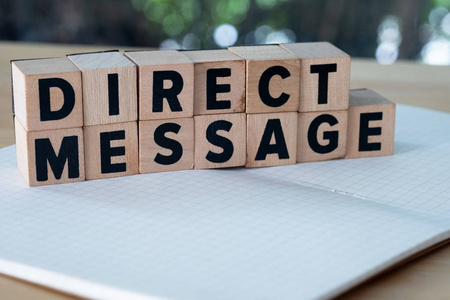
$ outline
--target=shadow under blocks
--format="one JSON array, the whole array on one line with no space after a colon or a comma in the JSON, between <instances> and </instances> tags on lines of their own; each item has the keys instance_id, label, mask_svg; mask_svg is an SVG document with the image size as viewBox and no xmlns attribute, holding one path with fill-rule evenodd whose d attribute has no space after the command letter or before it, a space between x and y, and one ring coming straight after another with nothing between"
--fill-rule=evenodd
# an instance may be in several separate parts
<instances>
[{"instance_id":1,"label":"shadow under blocks","mask_svg":"<svg viewBox=\"0 0 450 300\"><path fill-rule=\"evenodd\" d=\"M350 57L329 42L250 46L239 46L226 49L186 51L127 51L123 54L117 51L71 54L66 57L17 60L11 62L17 158L18 169L30 187L36 186L115 177L136 174L196 169L242 167L265 167L337 159L392 155L394 146L395 104L370 90L350 90Z\"/></svg>"}]
</instances>

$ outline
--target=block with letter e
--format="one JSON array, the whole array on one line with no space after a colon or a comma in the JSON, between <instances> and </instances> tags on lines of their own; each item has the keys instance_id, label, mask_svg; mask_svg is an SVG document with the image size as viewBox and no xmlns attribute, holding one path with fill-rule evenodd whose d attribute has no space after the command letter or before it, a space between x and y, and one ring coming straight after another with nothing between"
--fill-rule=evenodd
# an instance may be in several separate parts
<instances>
[{"instance_id":1,"label":"block with letter e","mask_svg":"<svg viewBox=\"0 0 450 300\"><path fill-rule=\"evenodd\" d=\"M357 158L364 157L385 156L392 155L394 151L395 112L395 103L370 90L361 89L359 90L351 90L348 114L347 148L345 158Z\"/></svg>"},{"instance_id":2,"label":"block with letter e","mask_svg":"<svg viewBox=\"0 0 450 300\"><path fill-rule=\"evenodd\" d=\"M181 51L181 53L194 63L194 115L221 114L238 113L245 112L245 61L228 51L220 49L221 50L207 50Z\"/></svg>"},{"instance_id":3,"label":"block with letter e","mask_svg":"<svg viewBox=\"0 0 450 300\"><path fill-rule=\"evenodd\" d=\"M83 103L84 119L84 125L108 124L113 123L135 121L137 120L137 70L135 64L117 51L111 51L107 52L85 53L69 55L68 58L81 70L82 74Z\"/></svg>"},{"instance_id":4,"label":"block with letter e","mask_svg":"<svg viewBox=\"0 0 450 300\"><path fill-rule=\"evenodd\" d=\"M247 114L247 160L246 167L262 167L295 164L296 160L297 134L297 125L298 113L294 112L289 112L285 113L253 114Z\"/></svg>"},{"instance_id":5,"label":"block with letter e","mask_svg":"<svg viewBox=\"0 0 450 300\"><path fill-rule=\"evenodd\" d=\"M237 113L235 114L203 115L194 117L195 123L195 160L194 169L219 168L244 166L246 161L246 113Z\"/></svg>"},{"instance_id":6,"label":"block with letter e","mask_svg":"<svg viewBox=\"0 0 450 300\"><path fill-rule=\"evenodd\" d=\"M178 51L174 50L159 51L131 51L125 52L125 56L132 60L138 66L139 116L139 120L171 119L176 118L185 118L193 116L194 90L194 64L184 55Z\"/></svg>"},{"instance_id":7,"label":"block with letter e","mask_svg":"<svg viewBox=\"0 0 450 300\"><path fill-rule=\"evenodd\" d=\"M259 46L237 46L227 48L232 52L246 60L246 111L248 114L253 113L267 113L297 111L299 103L299 94L300 60L292 54L278 45L261 45Z\"/></svg>"},{"instance_id":8,"label":"block with letter e","mask_svg":"<svg viewBox=\"0 0 450 300\"><path fill-rule=\"evenodd\" d=\"M316 43L297 43L281 44L281 47L287 50L300 59L300 97L299 112L324 111L345 110L348 108L350 81L350 56L331 44L326 42L318 42Z\"/></svg>"},{"instance_id":9,"label":"block with letter e","mask_svg":"<svg viewBox=\"0 0 450 300\"><path fill-rule=\"evenodd\" d=\"M85 148L86 170L86 180L115 177L138 174L138 142L137 121L129 122L87 126L83 128Z\"/></svg>"}]
</instances>

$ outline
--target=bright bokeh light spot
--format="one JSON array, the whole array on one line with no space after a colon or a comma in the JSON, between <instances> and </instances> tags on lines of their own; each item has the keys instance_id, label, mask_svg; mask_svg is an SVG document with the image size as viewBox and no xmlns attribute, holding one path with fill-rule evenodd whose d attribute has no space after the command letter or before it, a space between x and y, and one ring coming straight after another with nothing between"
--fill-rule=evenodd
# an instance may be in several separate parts
<instances>
[{"instance_id":1,"label":"bright bokeh light spot","mask_svg":"<svg viewBox=\"0 0 450 300\"><path fill-rule=\"evenodd\" d=\"M438 65L450 65L450 41L442 37L435 37L423 47L421 54L422 59L425 63L429 64Z\"/></svg>"},{"instance_id":2,"label":"bright bokeh light spot","mask_svg":"<svg viewBox=\"0 0 450 300\"><path fill-rule=\"evenodd\" d=\"M392 64L397 60L398 56L398 46L394 44L385 42L386 43L382 43L377 47L375 55L377 61L381 64Z\"/></svg>"},{"instance_id":3,"label":"bright bokeh light spot","mask_svg":"<svg viewBox=\"0 0 450 300\"><path fill-rule=\"evenodd\" d=\"M268 36L270 34L274 31L273 30L270 26L266 25L264 25L257 28L254 33L254 40L255 44L265 44Z\"/></svg>"},{"instance_id":4,"label":"bright bokeh light spot","mask_svg":"<svg viewBox=\"0 0 450 300\"><path fill-rule=\"evenodd\" d=\"M200 48L200 40L195 34L191 33L188 33L183 39L182 44L182 48L185 49L196 49Z\"/></svg>"},{"instance_id":5,"label":"bright bokeh light spot","mask_svg":"<svg viewBox=\"0 0 450 300\"><path fill-rule=\"evenodd\" d=\"M285 43L295 42L295 33L292 31L288 29L282 29L284 30L275 31L268 34L266 40L264 41L268 44Z\"/></svg>"},{"instance_id":6,"label":"bright bokeh light spot","mask_svg":"<svg viewBox=\"0 0 450 300\"><path fill-rule=\"evenodd\" d=\"M450 35L450 13L446 13L448 14L442 19L441 24L441 29L445 34Z\"/></svg>"},{"instance_id":7,"label":"bright bokeh light spot","mask_svg":"<svg viewBox=\"0 0 450 300\"><path fill-rule=\"evenodd\" d=\"M429 21L431 25L435 27L439 27L443 19L448 13L448 9L444 7L436 7L430 12L429 17Z\"/></svg>"},{"instance_id":8,"label":"bright bokeh light spot","mask_svg":"<svg viewBox=\"0 0 450 300\"><path fill-rule=\"evenodd\" d=\"M215 29L213 36L214 36L214 40L217 45L221 47L227 47L232 45L235 44L238 38L238 33L236 29L233 25L227 24L222 24Z\"/></svg>"},{"instance_id":9,"label":"bright bokeh light spot","mask_svg":"<svg viewBox=\"0 0 450 300\"><path fill-rule=\"evenodd\" d=\"M162 42L161 41L160 48L162 50L177 50L181 48L179 44L173 39L167 39Z\"/></svg>"}]
</instances>

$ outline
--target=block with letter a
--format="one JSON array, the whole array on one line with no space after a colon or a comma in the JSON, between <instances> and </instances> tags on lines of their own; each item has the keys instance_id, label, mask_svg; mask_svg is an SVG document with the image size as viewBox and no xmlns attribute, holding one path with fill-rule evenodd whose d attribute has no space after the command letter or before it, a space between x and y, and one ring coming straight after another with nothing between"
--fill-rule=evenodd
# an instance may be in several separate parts
<instances>
[{"instance_id":1,"label":"block with letter a","mask_svg":"<svg viewBox=\"0 0 450 300\"><path fill-rule=\"evenodd\" d=\"M247 158L246 167L262 167L295 164L296 160L297 134L297 125L298 113L294 112L289 112L285 113L257 114L247 114Z\"/></svg>"},{"instance_id":2,"label":"block with letter a","mask_svg":"<svg viewBox=\"0 0 450 300\"><path fill-rule=\"evenodd\" d=\"M360 89L360 90L350 90L350 99L348 115L347 150L345 158L355 158L393 155L394 149L395 113L395 103L370 90Z\"/></svg>"}]
</instances>

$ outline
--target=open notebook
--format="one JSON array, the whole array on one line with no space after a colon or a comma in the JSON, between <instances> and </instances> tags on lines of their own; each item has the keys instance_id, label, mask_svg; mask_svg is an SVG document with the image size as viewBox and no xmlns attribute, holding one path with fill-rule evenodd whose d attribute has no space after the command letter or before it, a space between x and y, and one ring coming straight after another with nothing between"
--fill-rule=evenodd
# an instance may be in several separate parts
<instances>
[{"instance_id":1,"label":"open notebook","mask_svg":"<svg viewBox=\"0 0 450 300\"><path fill-rule=\"evenodd\" d=\"M28 188L15 167L15 147L0 149L0 272L88 298L121 299L309 299L332 297L391 266L450 237L450 114L398 105L394 156L390 157L330 161L269 168L183 171L142 175L61 185Z\"/></svg>"}]
</instances>

